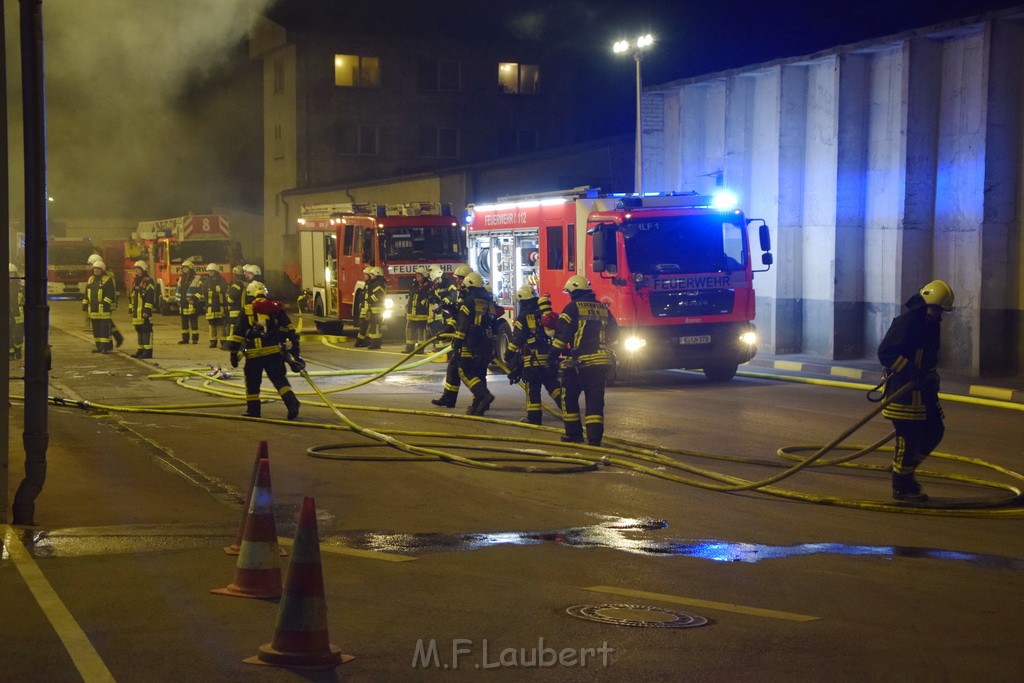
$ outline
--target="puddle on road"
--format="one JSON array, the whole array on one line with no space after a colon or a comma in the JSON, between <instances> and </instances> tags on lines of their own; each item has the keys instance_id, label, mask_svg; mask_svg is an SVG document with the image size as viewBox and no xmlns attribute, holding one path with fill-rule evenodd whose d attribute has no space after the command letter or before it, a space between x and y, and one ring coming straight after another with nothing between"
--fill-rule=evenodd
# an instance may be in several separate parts
<instances>
[{"instance_id":1,"label":"puddle on road","mask_svg":"<svg viewBox=\"0 0 1024 683\"><path fill-rule=\"evenodd\" d=\"M576 548L606 548L641 555L665 557L688 557L713 561L750 563L810 555L836 555L877 557L887 560L898 558L932 559L965 562L982 568L1024 571L1024 559L925 547L854 545L829 542L807 543L784 546L705 539L653 539L650 532L659 532L669 527L665 521L650 519L617 519L595 525L547 531L532 531L446 534L436 533L388 533L372 531L331 531L337 522L332 516L320 511L320 536L322 544L414 556L450 552L468 552L501 545L535 545L550 543ZM49 531L25 531L21 539L34 557L71 557L220 547L233 539L233 531L207 525L164 525L72 528ZM295 523L283 522L280 517L293 518L283 509L295 506L276 506L278 537L291 538Z\"/></svg>"}]
</instances>

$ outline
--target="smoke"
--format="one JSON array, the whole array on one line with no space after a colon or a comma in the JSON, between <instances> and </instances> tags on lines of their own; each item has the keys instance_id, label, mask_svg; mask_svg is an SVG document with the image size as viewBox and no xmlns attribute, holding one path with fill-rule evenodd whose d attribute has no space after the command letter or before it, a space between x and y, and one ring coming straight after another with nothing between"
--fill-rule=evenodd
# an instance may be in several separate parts
<instances>
[{"instance_id":1,"label":"smoke","mask_svg":"<svg viewBox=\"0 0 1024 683\"><path fill-rule=\"evenodd\" d=\"M132 221L213 210L214 206L241 205L258 211L261 188L262 151L260 63L247 57L247 34L254 17L275 0L47 0L43 4L44 49L47 106L48 192L54 198L51 217L120 218Z\"/></svg>"}]
</instances>

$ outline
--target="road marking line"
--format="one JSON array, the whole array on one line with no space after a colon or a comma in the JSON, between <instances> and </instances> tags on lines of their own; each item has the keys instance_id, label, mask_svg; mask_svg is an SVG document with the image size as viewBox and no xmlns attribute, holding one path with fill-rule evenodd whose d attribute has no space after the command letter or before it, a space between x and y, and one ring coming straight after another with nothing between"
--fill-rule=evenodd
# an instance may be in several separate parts
<instances>
[{"instance_id":1,"label":"road marking line","mask_svg":"<svg viewBox=\"0 0 1024 683\"><path fill-rule=\"evenodd\" d=\"M840 367L832 367L830 371L831 375L855 379L864 379L864 371L859 369Z\"/></svg>"},{"instance_id":2,"label":"road marking line","mask_svg":"<svg viewBox=\"0 0 1024 683\"><path fill-rule=\"evenodd\" d=\"M775 369L801 372L803 368L803 363L790 361L778 360L773 361Z\"/></svg>"},{"instance_id":3,"label":"road marking line","mask_svg":"<svg viewBox=\"0 0 1024 683\"><path fill-rule=\"evenodd\" d=\"M83 631L43 574L17 536L12 526L4 524L4 544L14 564L50 623L53 627L82 677L86 683L113 682L114 678Z\"/></svg>"},{"instance_id":4,"label":"road marking line","mask_svg":"<svg viewBox=\"0 0 1024 683\"><path fill-rule=\"evenodd\" d=\"M416 560L417 558L409 556L357 549L326 544L320 544L320 551L334 554L347 555L369 559L391 562L403 562ZM278 544L284 547L293 547L293 540L280 537L278 537Z\"/></svg>"},{"instance_id":5,"label":"road marking line","mask_svg":"<svg viewBox=\"0 0 1024 683\"><path fill-rule=\"evenodd\" d=\"M606 586L594 586L584 588L590 591L647 599L664 602L707 608L750 615L794 621L811 621L820 619L820 617L811 616L732 604L636 590Z\"/></svg>"}]
</instances>

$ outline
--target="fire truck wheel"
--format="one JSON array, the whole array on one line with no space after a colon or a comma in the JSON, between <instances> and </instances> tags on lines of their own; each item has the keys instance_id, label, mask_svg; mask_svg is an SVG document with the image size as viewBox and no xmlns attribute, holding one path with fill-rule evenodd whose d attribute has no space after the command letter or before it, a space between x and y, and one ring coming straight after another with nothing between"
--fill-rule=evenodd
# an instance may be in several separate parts
<instances>
[{"instance_id":1,"label":"fire truck wheel","mask_svg":"<svg viewBox=\"0 0 1024 683\"><path fill-rule=\"evenodd\" d=\"M706 365L703 369L706 378L712 381L727 381L732 379L735 375L738 369L738 364L722 361Z\"/></svg>"}]
</instances>

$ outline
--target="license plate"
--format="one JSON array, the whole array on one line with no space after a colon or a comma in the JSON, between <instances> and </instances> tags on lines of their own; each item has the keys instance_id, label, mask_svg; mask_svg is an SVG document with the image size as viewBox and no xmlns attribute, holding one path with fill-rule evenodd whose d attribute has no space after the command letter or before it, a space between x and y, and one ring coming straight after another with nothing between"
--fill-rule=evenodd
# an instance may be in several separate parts
<instances>
[{"instance_id":1,"label":"license plate","mask_svg":"<svg viewBox=\"0 0 1024 683\"><path fill-rule=\"evenodd\" d=\"M711 335L697 335L695 336L684 336L679 338L679 344L683 345L702 344L706 344L711 343Z\"/></svg>"}]
</instances>

